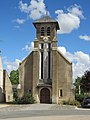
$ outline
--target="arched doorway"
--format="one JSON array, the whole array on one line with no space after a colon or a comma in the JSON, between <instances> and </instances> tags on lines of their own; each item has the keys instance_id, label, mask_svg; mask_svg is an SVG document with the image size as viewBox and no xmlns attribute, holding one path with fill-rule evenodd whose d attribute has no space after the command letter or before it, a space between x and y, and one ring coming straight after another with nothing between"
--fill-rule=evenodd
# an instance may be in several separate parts
<instances>
[{"instance_id":1,"label":"arched doorway","mask_svg":"<svg viewBox=\"0 0 90 120\"><path fill-rule=\"evenodd\" d=\"M42 90L41 88L40 95L40 103L50 103L50 90L47 88L43 88Z\"/></svg>"}]
</instances>

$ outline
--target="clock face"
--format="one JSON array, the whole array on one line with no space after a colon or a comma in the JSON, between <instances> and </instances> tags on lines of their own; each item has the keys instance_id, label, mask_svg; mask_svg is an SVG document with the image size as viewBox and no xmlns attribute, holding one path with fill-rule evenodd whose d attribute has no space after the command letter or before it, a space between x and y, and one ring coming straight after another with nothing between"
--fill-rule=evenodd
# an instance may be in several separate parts
<instances>
[{"instance_id":1,"label":"clock face","mask_svg":"<svg viewBox=\"0 0 90 120\"><path fill-rule=\"evenodd\" d=\"M43 39L46 43L48 41L48 37L44 37Z\"/></svg>"}]
</instances>

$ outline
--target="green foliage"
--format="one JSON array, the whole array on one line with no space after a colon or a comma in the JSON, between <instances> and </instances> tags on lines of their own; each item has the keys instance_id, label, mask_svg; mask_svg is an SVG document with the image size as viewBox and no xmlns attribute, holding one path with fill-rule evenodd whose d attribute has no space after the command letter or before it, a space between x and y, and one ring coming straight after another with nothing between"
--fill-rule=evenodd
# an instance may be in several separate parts
<instances>
[{"instance_id":1,"label":"green foliage","mask_svg":"<svg viewBox=\"0 0 90 120\"><path fill-rule=\"evenodd\" d=\"M82 77L77 77L75 80L74 86L75 84L75 93L79 93L79 86L81 85Z\"/></svg>"},{"instance_id":2,"label":"green foliage","mask_svg":"<svg viewBox=\"0 0 90 120\"><path fill-rule=\"evenodd\" d=\"M12 85L19 84L19 71L17 70L13 70L12 72L11 70L10 77L10 78Z\"/></svg>"},{"instance_id":3,"label":"green foliage","mask_svg":"<svg viewBox=\"0 0 90 120\"><path fill-rule=\"evenodd\" d=\"M82 79L81 84L81 88L82 88L84 92L90 92L90 71L86 71L83 76Z\"/></svg>"},{"instance_id":4,"label":"green foliage","mask_svg":"<svg viewBox=\"0 0 90 120\"><path fill-rule=\"evenodd\" d=\"M89 95L90 91L90 71L86 71L82 77L77 77L77 79L76 79L74 84L75 86L75 97L77 101L82 102L83 99Z\"/></svg>"},{"instance_id":5,"label":"green foliage","mask_svg":"<svg viewBox=\"0 0 90 120\"><path fill-rule=\"evenodd\" d=\"M23 97L15 99L15 102L13 103L20 104L33 104L35 101L31 94L28 93L23 96Z\"/></svg>"},{"instance_id":6,"label":"green foliage","mask_svg":"<svg viewBox=\"0 0 90 120\"><path fill-rule=\"evenodd\" d=\"M76 100L69 100L67 101L63 101L63 105L74 105L79 106L81 104Z\"/></svg>"},{"instance_id":7,"label":"green foliage","mask_svg":"<svg viewBox=\"0 0 90 120\"><path fill-rule=\"evenodd\" d=\"M18 97L17 92L13 92L13 97L14 101L17 101Z\"/></svg>"},{"instance_id":8,"label":"green foliage","mask_svg":"<svg viewBox=\"0 0 90 120\"><path fill-rule=\"evenodd\" d=\"M86 96L83 94L78 95L80 94L76 94L75 97L75 99L81 103Z\"/></svg>"}]
</instances>

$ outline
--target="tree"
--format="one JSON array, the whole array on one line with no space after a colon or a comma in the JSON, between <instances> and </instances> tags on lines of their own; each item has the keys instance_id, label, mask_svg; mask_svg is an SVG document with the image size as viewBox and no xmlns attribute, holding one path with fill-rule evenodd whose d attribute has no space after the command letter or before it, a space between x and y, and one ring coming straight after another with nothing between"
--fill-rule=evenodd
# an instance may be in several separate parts
<instances>
[{"instance_id":1,"label":"tree","mask_svg":"<svg viewBox=\"0 0 90 120\"><path fill-rule=\"evenodd\" d=\"M84 91L84 92L88 93L86 92L90 92L90 71L86 71L83 76L81 82L81 87Z\"/></svg>"},{"instance_id":2,"label":"tree","mask_svg":"<svg viewBox=\"0 0 90 120\"><path fill-rule=\"evenodd\" d=\"M12 85L20 84L19 83L19 71L18 70L14 70L13 71L12 70L10 74L10 78Z\"/></svg>"},{"instance_id":3,"label":"tree","mask_svg":"<svg viewBox=\"0 0 90 120\"><path fill-rule=\"evenodd\" d=\"M74 82L75 88L75 92L76 94L80 94L81 92L81 87L80 89L82 78L83 77L77 77L75 80L75 84Z\"/></svg>"},{"instance_id":4,"label":"tree","mask_svg":"<svg viewBox=\"0 0 90 120\"><path fill-rule=\"evenodd\" d=\"M75 88L75 99L80 102L82 102L82 100L83 100L85 96L84 95L83 89L81 88L82 78L83 77L77 77L75 80L75 84L74 82Z\"/></svg>"},{"instance_id":5,"label":"tree","mask_svg":"<svg viewBox=\"0 0 90 120\"><path fill-rule=\"evenodd\" d=\"M82 77L77 77L77 79L76 79L74 84L75 86L75 96L76 100L80 101L81 103L83 99L90 94L90 71L86 71Z\"/></svg>"}]
</instances>

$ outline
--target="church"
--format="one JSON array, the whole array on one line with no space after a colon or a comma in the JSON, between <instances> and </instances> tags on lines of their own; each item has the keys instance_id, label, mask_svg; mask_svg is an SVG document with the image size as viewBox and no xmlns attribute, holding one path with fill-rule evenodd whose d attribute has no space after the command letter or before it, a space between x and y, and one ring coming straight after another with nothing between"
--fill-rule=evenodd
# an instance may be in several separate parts
<instances>
[{"instance_id":1,"label":"church","mask_svg":"<svg viewBox=\"0 0 90 120\"><path fill-rule=\"evenodd\" d=\"M72 62L69 61L58 49L57 30L61 29L60 28L58 22L50 17L50 16L47 15L33 22L33 24L36 30L36 37L34 41L34 48L32 52L20 63L19 68L19 86L20 84L18 91L18 96L21 97L26 93L31 93L37 103L52 103L59 104L63 102L64 101L72 100L74 99L72 89Z\"/></svg>"}]
</instances>

